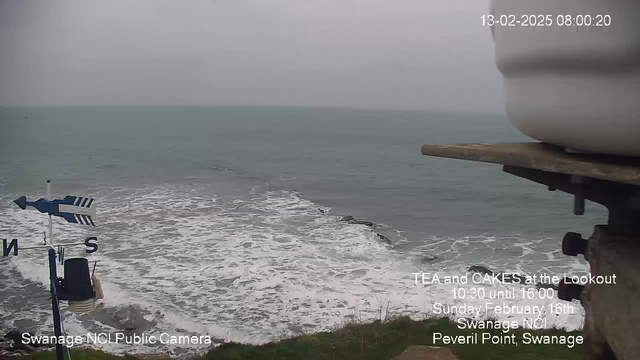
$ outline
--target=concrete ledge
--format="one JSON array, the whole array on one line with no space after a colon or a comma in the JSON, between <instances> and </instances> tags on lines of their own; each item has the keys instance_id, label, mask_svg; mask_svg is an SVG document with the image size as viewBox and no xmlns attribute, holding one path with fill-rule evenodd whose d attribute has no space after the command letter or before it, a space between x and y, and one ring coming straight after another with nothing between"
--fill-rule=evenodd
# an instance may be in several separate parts
<instances>
[{"instance_id":1,"label":"concrete ledge","mask_svg":"<svg viewBox=\"0 0 640 360\"><path fill-rule=\"evenodd\" d=\"M502 143L500 144L458 144L448 145L426 144L422 146L422 154L431 156L485 162L517 167L535 169L555 173L581 176L640 186L640 159L597 155L568 153L561 148L552 145L541 143Z\"/></svg>"}]
</instances>

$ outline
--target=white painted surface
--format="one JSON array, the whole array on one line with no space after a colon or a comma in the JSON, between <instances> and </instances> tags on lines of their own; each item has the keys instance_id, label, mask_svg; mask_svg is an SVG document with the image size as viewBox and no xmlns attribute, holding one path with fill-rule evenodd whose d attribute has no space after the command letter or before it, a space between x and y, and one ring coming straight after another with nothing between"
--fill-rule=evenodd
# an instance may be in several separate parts
<instances>
[{"instance_id":1,"label":"white painted surface","mask_svg":"<svg viewBox=\"0 0 640 360\"><path fill-rule=\"evenodd\" d=\"M96 209L94 205L93 207L93 203L91 208L89 208L79 206L60 204L59 207L59 211L62 212L70 213L80 215L96 216Z\"/></svg>"},{"instance_id":2,"label":"white painted surface","mask_svg":"<svg viewBox=\"0 0 640 360\"><path fill-rule=\"evenodd\" d=\"M491 11L496 17L503 15L515 15L517 20L523 15L551 14L554 22L552 27L493 26L497 65L504 77L505 105L507 113L514 125L524 133L536 139L579 151L632 156L640 156L640 1L626 0L538 0L534 1L514 0L492 0ZM559 28L557 21L557 15L607 15L611 17L611 26L607 28L578 26L570 28Z\"/></svg>"}]
</instances>

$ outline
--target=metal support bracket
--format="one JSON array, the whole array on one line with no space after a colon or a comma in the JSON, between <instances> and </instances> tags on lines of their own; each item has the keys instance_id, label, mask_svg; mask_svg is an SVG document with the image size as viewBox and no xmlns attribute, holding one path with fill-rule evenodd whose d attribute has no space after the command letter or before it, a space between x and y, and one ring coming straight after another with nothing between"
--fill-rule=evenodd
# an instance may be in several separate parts
<instances>
[{"instance_id":1,"label":"metal support bracket","mask_svg":"<svg viewBox=\"0 0 640 360\"><path fill-rule=\"evenodd\" d=\"M560 190L574 196L574 213L581 216L584 212L584 200L589 200L604 206L609 210L609 228L613 233L624 234L640 234L640 187L633 185L592 178L556 173L534 169L505 165L503 168L504 172L544 185L553 190Z\"/></svg>"}]
</instances>

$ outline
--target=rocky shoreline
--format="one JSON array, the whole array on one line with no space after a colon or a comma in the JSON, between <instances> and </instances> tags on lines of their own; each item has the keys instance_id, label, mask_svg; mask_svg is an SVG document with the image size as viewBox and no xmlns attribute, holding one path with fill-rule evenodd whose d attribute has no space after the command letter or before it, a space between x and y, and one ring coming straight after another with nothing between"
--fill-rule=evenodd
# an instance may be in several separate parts
<instances>
[{"instance_id":1,"label":"rocky shoreline","mask_svg":"<svg viewBox=\"0 0 640 360\"><path fill-rule=\"evenodd\" d=\"M351 215L345 215L347 216L343 216L338 220L340 221L355 225L364 225L368 227L373 228L376 226L373 222L365 220L360 220L356 219ZM375 234L380 240L388 245L392 245L394 243L387 237L377 232L375 232ZM325 213L324 210L323 213Z\"/></svg>"},{"instance_id":2,"label":"rocky shoreline","mask_svg":"<svg viewBox=\"0 0 640 360\"><path fill-rule=\"evenodd\" d=\"M11 330L2 337L0 339L0 359L21 356L26 356L36 352L49 350L55 346L52 345L38 344L30 345L26 345L22 343L23 332L16 330ZM31 337L35 335L32 333L28 333Z\"/></svg>"}]
</instances>

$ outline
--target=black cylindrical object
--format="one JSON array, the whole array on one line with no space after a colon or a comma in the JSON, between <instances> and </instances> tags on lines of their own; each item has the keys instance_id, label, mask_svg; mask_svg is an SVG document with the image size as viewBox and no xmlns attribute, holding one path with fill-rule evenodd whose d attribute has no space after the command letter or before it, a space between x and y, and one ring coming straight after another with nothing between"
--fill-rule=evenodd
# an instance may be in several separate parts
<instances>
[{"instance_id":1,"label":"black cylindrical object","mask_svg":"<svg viewBox=\"0 0 640 360\"><path fill-rule=\"evenodd\" d=\"M558 285L558 298L562 300L569 301L576 299L581 300L582 293L584 289L584 286L579 284L574 283L570 278L565 277Z\"/></svg>"},{"instance_id":2,"label":"black cylindrical object","mask_svg":"<svg viewBox=\"0 0 640 360\"><path fill-rule=\"evenodd\" d=\"M82 301L94 298L94 293L92 285L88 262L87 258L73 258L64 261L64 279L62 282L67 300L76 301Z\"/></svg>"},{"instance_id":3,"label":"black cylindrical object","mask_svg":"<svg viewBox=\"0 0 640 360\"><path fill-rule=\"evenodd\" d=\"M586 254L588 245L588 241L582 238L581 234L573 232L568 232L563 238L562 244L562 248L563 254L570 256L576 256L580 254Z\"/></svg>"}]
</instances>

